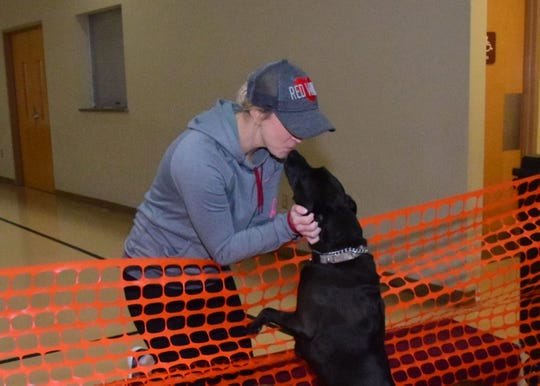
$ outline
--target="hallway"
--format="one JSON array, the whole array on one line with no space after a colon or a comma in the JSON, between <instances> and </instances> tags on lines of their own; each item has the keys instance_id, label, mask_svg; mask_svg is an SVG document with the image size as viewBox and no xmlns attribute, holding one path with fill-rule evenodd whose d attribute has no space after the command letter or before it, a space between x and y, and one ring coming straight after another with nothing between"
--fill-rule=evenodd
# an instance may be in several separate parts
<instances>
[{"instance_id":1,"label":"hallway","mask_svg":"<svg viewBox=\"0 0 540 386\"><path fill-rule=\"evenodd\" d=\"M121 257L123 249L123 241L131 227L134 212L127 208L106 205L65 194L52 194L17 186L10 182L0 180L0 268L33 265L44 263L101 258Z\"/></svg>"}]
</instances>

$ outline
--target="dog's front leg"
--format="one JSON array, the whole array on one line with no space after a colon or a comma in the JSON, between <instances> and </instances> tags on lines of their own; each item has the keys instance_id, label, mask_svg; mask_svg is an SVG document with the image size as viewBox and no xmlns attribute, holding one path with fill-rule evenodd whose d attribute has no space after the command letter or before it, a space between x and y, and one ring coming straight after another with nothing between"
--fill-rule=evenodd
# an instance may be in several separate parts
<instances>
[{"instance_id":1,"label":"dog's front leg","mask_svg":"<svg viewBox=\"0 0 540 386\"><path fill-rule=\"evenodd\" d=\"M279 311L273 308L264 308L259 314L247 327L249 333L258 333L261 329L263 325L275 325L283 329L287 333L295 337L308 337L304 327L300 320L295 312L289 312Z\"/></svg>"}]
</instances>

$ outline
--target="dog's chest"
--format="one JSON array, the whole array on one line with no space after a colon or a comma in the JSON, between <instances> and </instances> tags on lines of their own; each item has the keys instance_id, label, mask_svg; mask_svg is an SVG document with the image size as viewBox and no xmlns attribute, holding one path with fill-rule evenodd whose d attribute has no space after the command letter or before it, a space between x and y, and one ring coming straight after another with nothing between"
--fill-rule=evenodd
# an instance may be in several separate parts
<instances>
[{"instance_id":1,"label":"dog's chest","mask_svg":"<svg viewBox=\"0 0 540 386\"><path fill-rule=\"evenodd\" d=\"M359 285L379 285L379 276L376 271L373 259L370 255L366 254L365 256L360 256L352 260L339 263L329 264L316 263L312 261L302 269L301 281L313 281L321 285L347 286L347 287Z\"/></svg>"},{"instance_id":2,"label":"dog's chest","mask_svg":"<svg viewBox=\"0 0 540 386\"><path fill-rule=\"evenodd\" d=\"M375 273L360 269L356 264L325 264L311 263L304 267L302 272L298 290L298 302L303 312L308 312L315 317L322 319L328 316L332 318L341 315L339 319L345 318L350 322L352 318L361 318L358 313L374 306L367 306L380 300L379 276Z\"/></svg>"}]
</instances>

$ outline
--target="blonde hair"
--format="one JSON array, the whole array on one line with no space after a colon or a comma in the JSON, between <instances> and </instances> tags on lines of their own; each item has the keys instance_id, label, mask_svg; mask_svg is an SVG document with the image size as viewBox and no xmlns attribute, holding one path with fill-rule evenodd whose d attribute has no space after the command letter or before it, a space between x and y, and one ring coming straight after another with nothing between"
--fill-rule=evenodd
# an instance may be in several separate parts
<instances>
[{"instance_id":1,"label":"blonde hair","mask_svg":"<svg viewBox=\"0 0 540 386\"><path fill-rule=\"evenodd\" d=\"M256 109L264 113L264 120L273 112L260 107L254 105L248 97L247 92L247 86L248 82L246 80L239 89L236 96L236 103L241 107L243 111L247 112L253 109Z\"/></svg>"},{"instance_id":2,"label":"blonde hair","mask_svg":"<svg viewBox=\"0 0 540 386\"><path fill-rule=\"evenodd\" d=\"M247 109L251 107L251 103L248 98L247 95L247 81L242 84L242 85L239 89L236 96L236 103L240 105L243 109Z\"/></svg>"}]
</instances>

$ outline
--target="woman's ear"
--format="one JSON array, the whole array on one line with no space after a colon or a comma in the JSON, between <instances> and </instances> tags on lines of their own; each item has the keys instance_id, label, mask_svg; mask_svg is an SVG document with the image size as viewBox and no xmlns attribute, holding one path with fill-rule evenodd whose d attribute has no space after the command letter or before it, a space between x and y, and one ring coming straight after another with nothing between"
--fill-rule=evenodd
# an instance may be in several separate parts
<instances>
[{"instance_id":1,"label":"woman's ear","mask_svg":"<svg viewBox=\"0 0 540 386\"><path fill-rule=\"evenodd\" d=\"M257 123L261 122L262 120L262 115L263 115L262 111L256 108L251 108L249 111L250 114L253 120Z\"/></svg>"},{"instance_id":2,"label":"woman's ear","mask_svg":"<svg viewBox=\"0 0 540 386\"><path fill-rule=\"evenodd\" d=\"M264 111L258 108L250 108L249 112L252 118L257 125L261 123L264 120L268 118L270 114L273 114L270 112Z\"/></svg>"}]
</instances>

